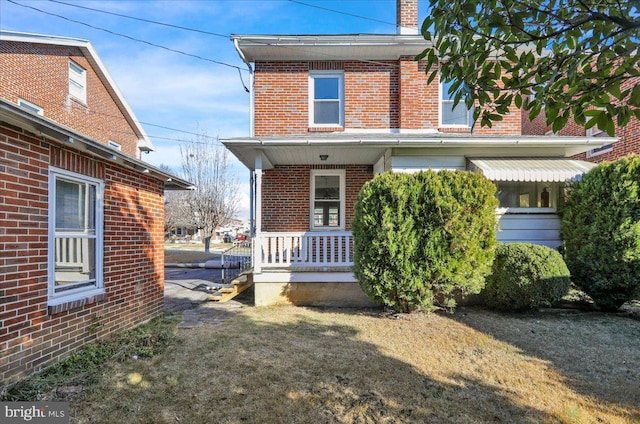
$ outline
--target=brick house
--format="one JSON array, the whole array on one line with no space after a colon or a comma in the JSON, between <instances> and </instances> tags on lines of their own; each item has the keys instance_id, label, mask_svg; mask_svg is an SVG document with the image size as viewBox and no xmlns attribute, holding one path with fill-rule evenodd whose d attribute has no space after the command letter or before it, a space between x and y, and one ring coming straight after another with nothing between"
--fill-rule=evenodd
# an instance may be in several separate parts
<instances>
[{"instance_id":1,"label":"brick house","mask_svg":"<svg viewBox=\"0 0 640 424\"><path fill-rule=\"evenodd\" d=\"M142 323L162 312L164 275L163 263L164 189L187 189L189 184L141 161L140 154L153 146L89 42L77 39L0 31L0 217L0 367L3 385L53 364L88 342Z\"/></svg>"},{"instance_id":2,"label":"brick house","mask_svg":"<svg viewBox=\"0 0 640 424\"><path fill-rule=\"evenodd\" d=\"M607 143L600 147L590 149L573 157L575 159L598 163L609 161L613 161L629 154L640 154L640 120L632 116L629 123L624 127L615 126L615 136L618 140L614 143ZM555 134L552 134L551 127L546 125L544 111L532 121L526 122L527 130L534 134L545 134L563 136L579 136L604 137L608 135L597 127L597 126L587 130L570 120L567 125ZM640 82L640 77L634 77L627 80L622 86L623 90Z\"/></svg>"},{"instance_id":3,"label":"brick house","mask_svg":"<svg viewBox=\"0 0 640 424\"><path fill-rule=\"evenodd\" d=\"M482 172L497 184L500 207L497 211L500 229L498 239L502 241L529 241L556 247L560 244L559 221L555 208L565 182L578 178L595 165L567 158L615 141L611 138L533 135L527 132L527 123L521 111L515 110L491 128L477 128L471 133L471 113L462 103L454 108L447 88L437 80L428 85L424 64L413 59L428 46L418 31L418 0L397 0L397 34L293 35L239 35L231 37L239 54L251 70L251 133L249 137L222 140L226 147L252 171L253 218L255 227L253 280L257 305L280 303L361 305L368 303L350 269L353 264L351 228L355 200L362 185L380 172L415 172L421 170L457 169Z\"/></svg>"}]
</instances>

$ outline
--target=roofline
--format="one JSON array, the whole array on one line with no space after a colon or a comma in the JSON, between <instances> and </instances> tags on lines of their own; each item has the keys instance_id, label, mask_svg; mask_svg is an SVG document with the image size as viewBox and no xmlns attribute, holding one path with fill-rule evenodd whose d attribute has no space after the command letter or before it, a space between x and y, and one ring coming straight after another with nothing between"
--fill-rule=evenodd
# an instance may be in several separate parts
<instances>
[{"instance_id":1,"label":"roofline","mask_svg":"<svg viewBox=\"0 0 640 424\"><path fill-rule=\"evenodd\" d=\"M11 31L0 30L0 41L20 42L42 44L70 46L79 48L87 59L92 65L98 76L118 107L122 112L127 122L133 129L139 139L139 145L145 148L140 150L151 151L155 150L154 146L121 92L97 53L90 41L82 39L76 38Z\"/></svg>"},{"instance_id":2,"label":"roofline","mask_svg":"<svg viewBox=\"0 0 640 424\"><path fill-rule=\"evenodd\" d=\"M334 146L339 145L370 145L378 147L388 147L409 146L413 147L441 145L463 147L467 144L471 146L486 145L526 145L533 146L538 145L542 146L547 145L559 146L592 145L596 147L616 142L618 137L594 137L560 136L514 135L497 136L448 133L398 134L385 134L379 137L374 134L343 134L315 137L306 135L282 137L246 137L219 139L226 146L249 147L318 145L319 146L326 145Z\"/></svg>"},{"instance_id":3,"label":"roofline","mask_svg":"<svg viewBox=\"0 0 640 424\"><path fill-rule=\"evenodd\" d=\"M339 48L343 49L348 48L352 49L350 57L340 57L336 56L336 60L354 59L381 60L396 60L401 56L415 56L433 44L420 35L402 34L334 34L280 35L238 35L232 34L230 38L233 42L241 58L247 63L274 58L279 60L283 60L280 55L270 55L276 49L291 49L291 55L287 60L307 59L328 60L326 51ZM362 47L367 47L367 51L362 51ZM376 51L372 57L372 48ZM254 53L249 52L250 48Z\"/></svg>"},{"instance_id":4,"label":"roofline","mask_svg":"<svg viewBox=\"0 0 640 424\"><path fill-rule=\"evenodd\" d=\"M26 110L0 97L0 122L4 122L56 141L62 143L71 149L101 158L106 161L126 167L142 174L146 174L164 182L166 190L189 190L193 188L193 184L164 171L154 166L102 144L97 141L45 117L36 114Z\"/></svg>"}]
</instances>

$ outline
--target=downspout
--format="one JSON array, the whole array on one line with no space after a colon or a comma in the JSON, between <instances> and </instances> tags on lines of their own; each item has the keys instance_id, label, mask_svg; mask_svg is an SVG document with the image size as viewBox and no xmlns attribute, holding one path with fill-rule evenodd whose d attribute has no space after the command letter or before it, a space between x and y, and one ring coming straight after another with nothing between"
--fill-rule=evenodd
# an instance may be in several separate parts
<instances>
[{"instance_id":1,"label":"downspout","mask_svg":"<svg viewBox=\"0 0 640 424\"><path fill-rule=\"evenodd\" d=\"M250 110L250 136L254 138L254 114L255 110L254 81L254 74L252 65L246 58L242 52L238 44L238 38L233 38L234 47L242 61L246 64L249 71L249 78ZM256 203L255 199L256 191L256 180L255 171L250 171L250 233L253 238L256 234Z\"/></svg>"}]
</instances>

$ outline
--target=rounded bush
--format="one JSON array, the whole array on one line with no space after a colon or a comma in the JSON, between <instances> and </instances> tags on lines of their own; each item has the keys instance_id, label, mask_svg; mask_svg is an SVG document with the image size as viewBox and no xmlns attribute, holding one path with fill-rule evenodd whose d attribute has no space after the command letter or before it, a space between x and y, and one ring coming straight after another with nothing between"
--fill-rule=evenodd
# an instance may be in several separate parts
<instances>
[{"instance_id":1,"label":"rounded bush","mask_svg":"<svg viewBox=\"0 0 640 424\"><path fill-rule=\"evenodd\" d=\"M584 175L581 182L575 183L569 192L567 200L560 210L562 219L561 234L564 242L565 260L572 274L573 282L589 295L602 310L616 310L623 304L640 294L640 156L633 155L613 162L601 164Z\"/></svg>"},{"instance_id":2,"label":"rounded bush","mask_svg":"<svg viewBox=\"0 0 640 424\"><path fill-rule=\"evenodd\" d=\"M356 204L353 224L355 273L363 290L373 300L399 311L406 312L416 309L431 310L436 299L442 305L451 308L455 305L454 296L479 293L484 284L484 277L489 273L495 247L495 208L497 204L494 184L480 174L458 171L429 171L413 174L384 173L363 185Z\"/></svg>"},{"instance_id":3,"label":"rounded bush","mask_svg":"<svg viewBox=\"0 0 640 424\"><path fill-rule=\"evenodd\" d=\"M492 308L508 311L519 311L537 308L541 306L549 306L560 299L569 292L571 282L569 270L559 252L546 246L529 243L518 242L506 244L498 244L492 268L492 272L486 279L485 287L481 295L484 304Z\"/></svg>"}]
</instances>

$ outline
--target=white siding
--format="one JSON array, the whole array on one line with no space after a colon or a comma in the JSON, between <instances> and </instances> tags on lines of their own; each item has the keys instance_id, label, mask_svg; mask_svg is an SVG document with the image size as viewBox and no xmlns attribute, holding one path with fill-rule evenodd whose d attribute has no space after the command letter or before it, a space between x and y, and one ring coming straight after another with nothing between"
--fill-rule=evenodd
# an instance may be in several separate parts
<instances>
[{"instance_id":1,"label":"white siding","mask_svg":"<svg viewBox=\"0 0 640 424\"><path fill-rule=\"evenodd\" d=\"M498 224L497 240L504 243L515 242L529 242L537 244L545 245L549 247L556 248L562 244L560 236L560 220L557 214L553 213L551 214L497 214Z\"/></svg>"},{"instance_id":2,"label":"white siding","mask_svg":"<svg viewBox=\"0 0 640 424\"><path fill-rule=\"evenodd\" d=\"M435 171L444 170L466 170L466 160L464 156L393 156L391 159L391 167L394 172L401 172L408 173L417 172L430 169Z\"/></svg>"}]
</instances>

